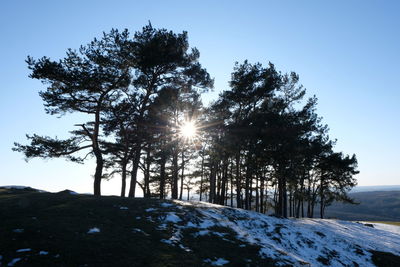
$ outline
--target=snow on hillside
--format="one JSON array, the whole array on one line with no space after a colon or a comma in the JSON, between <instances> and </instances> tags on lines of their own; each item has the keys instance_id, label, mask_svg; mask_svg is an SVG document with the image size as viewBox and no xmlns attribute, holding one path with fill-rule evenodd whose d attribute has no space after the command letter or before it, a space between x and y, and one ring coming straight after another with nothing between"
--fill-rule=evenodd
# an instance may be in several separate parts
<instances>
[{"instance_id":1,"label":"snow on hillside","mask_svg":"<svg viewBox=\"0 0 400 267\"><path fill-rule=\"evenodd\" d=\"M374 228L383 230L394 233L395 234L400 235L400 226L392 225L381 223L361 222L367 224L369 224L373 225Z\"/></svg>"},{"instance_id":2,"label":"snow on hillside","mask_svg":"<svg viewBox=\"0 0 400 267\"><path fill-rule=\"evenodd\" d=\"M190 251L189 247L182 243L182 232L189 228L197 230L193 235L211 235L224 239L224 234L211 230L217 227L224 227L232 229L236 234L236 238L243 242L260 247L259 256L277 260L279 265L307 266L319 266L323 265L336 266L376 266L372 263L370 250L389 252L400 256L400 236L398 230L393 230L395 226L389 226L390 230L383 227L372 228L360 223L336 220L306 219L282 219L253 212L200 202L190 202L174 201L176 212L167 211L164 216L153 217L149 215L148 220L159 220L161 224L159 230L166 229L167 222L173 228L172 237L168 240L162 240L162 242ZM219 265L226 262L218 261ZM192 206L196 209L187 209ZM148 210L150 215L152 210Z\"/></svg>"}]
</instances>

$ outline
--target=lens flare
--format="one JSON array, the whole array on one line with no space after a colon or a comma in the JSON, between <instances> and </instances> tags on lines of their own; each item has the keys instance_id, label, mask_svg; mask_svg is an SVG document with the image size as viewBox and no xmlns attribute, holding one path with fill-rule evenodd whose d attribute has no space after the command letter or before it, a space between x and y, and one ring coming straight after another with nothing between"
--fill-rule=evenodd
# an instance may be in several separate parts
<instances>
[{"instance_id":1,"label":"lens flare","mask_svg":"<svg viewBox=\"0 0 400 267\"><path fill-rule=\"evenodd\" d=\"M180 132L181 136L187 139L191 139L195 136L197 131L196 126L193 121L185 121L180 127Z\"/></svg>"}]
</instances>

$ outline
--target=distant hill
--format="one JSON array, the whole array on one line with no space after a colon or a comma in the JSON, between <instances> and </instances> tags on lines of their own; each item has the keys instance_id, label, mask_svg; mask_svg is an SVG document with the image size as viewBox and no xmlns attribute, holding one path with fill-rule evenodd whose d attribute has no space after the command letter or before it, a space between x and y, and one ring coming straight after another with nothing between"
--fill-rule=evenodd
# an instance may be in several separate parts
<instances>
[{"instance_id":1,"label":"distant hill","mask_svg":"<svg viewBox=\"0 0 400 267\"><path fill-rule=\"evenodd\" d=\"M400 191L400 185L379 185L377 186L358 186L354 187L351 191L353 193L360 192L379 191Z\"/></svg>"},{"instance_id":2,"label":"distant hill","mask_svg":"<svg viewBox=\"0 0 400 267\"><path fill-rule=\"evenodd\" d=\"M253 212L200 202L162 201L155 199L132 199L108 196L98 197L77 194L68 190L57 193L49 193L28 188L0 188L0 266L161 266L364 266L400 266L400 227L377 224L371 227L358 223L334 220L304 219L282 219Z\"/></svg>"},{"instance_id":3,"label":"distant hill","mask_svg":"<svg viewBox=\"0 0 400 267\"><path fill-rule=\"evenodd\" d=\"M398 191L378 191L358 192L348 194L357 202L361 204L355 205L336 203L326 208L326 218L336 218L346 220L357 220L380 221L400 221L400 190Z\"/></svg>"}]
</instances>

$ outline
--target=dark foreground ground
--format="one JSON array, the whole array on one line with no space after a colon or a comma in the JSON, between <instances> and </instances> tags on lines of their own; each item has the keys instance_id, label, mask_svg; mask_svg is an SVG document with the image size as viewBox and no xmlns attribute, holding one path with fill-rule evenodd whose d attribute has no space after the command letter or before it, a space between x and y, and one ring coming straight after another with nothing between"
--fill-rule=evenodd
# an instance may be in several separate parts
<instances>
[{"instance_id":1,"label":"dark foreground ground","mask_svg":"<svg viewBox=\"0 0 400 267\"><path fill-rule=\"evenodd\" d=\"M168 206L170 202L153 199L131 199L116 197L96 197L89 195L79 195L66 191L58 193L47 193L28 188L24 189L12 189L0 188L0 266L210 266L217 263L204 259L230 259L224 266L276 266L276 261L259 255L260 247L254 244L246 243L239 239L231 229L222 227L211 230L222 234L222 236L206 235L196 235L191 232L196 230L188 228L180 233L180 237L189 250L184 247L174 246L167 242L174 234L173 222L174 216L165 219L168 223L162 225L152 218L159 218L181 207L174 205ZM385 252L371 251L373 262L378 266L400 266L400 257ZM195 207L185 206L185 218L196 221L192 216L200 216ZM329 259L325 262L321 259L321 266L329 266ZM157 214L157 208L163 205L163 213ZM150 210L153 217L148 216Z\"/></svg>"}]
</instances>

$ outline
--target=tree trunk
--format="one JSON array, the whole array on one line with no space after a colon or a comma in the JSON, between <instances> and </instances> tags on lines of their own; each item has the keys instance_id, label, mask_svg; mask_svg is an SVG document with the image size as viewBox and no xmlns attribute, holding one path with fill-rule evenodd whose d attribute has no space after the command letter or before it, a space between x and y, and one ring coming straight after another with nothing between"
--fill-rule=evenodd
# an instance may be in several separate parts
<instances>
[{"instance_id":1,"label":"tree trunk","mask_svg":"<svg viewBox=\"0 0 400 267\"><path fill-rule=\"evenodd\" d=\"M200 199L198 200L202 201L203 185L204 168L204 152L202 156L201 167L201 171L200 186Z\"/></svg>"},{"instance_id":2,"label":"tree trunk","mask_svg":"<svg viewBox=\"0 0 400 267\"><path fill-rule=\"evenodd\" d=\"M242 208L241 193L241 186L240 169L240 152L238 152L236 156L236 196L237 208Z\"/></svg>"},{"instance_id":3,"label":"tree trunk","mask_svg":"<svg viewBox=\"0 0 400 267\"><path fill-rule=\"evenodd\" d=\"M182 149L181 158L182 162L181 163L181 180L180 191L179 200L182 200L183 193L184 181L184 173L185 161L184 156L184 152Z\"/></svg>"},{"instance_id":4,"label":"tree trunk","mask_svg":"<svg viewBox=\"0 0 400 267\"><path fill-rule=\"evenodd\" d=\"M293 194L291 189L289 192L289 217L292 217L292 206Z\"/></svg>"},{"instance_id":5,"label":"tree trunk","mask_svg":"<svg viewBox=\"0 0 400 267\"><path fill-rule=\"evenodd\" d=\"M209 201L210 203L214 203L215 199L216 191L216 175L215 164L216 163L212 162L210 172L210 184Z\"/></svg>"},{"instance_id":6,"label":"tree trunk","mask_svg":"<svg viewBox=\"0 0 400 267\"><path fill-rule=\"evenodd\" d=\"M304 176L303 176L300 182L300 189L298 193L298 201L296 211L296 218L299 218L300 216L300 207L303 202L304 196Z\"/></svg>"},{"instance_id":7,"label":"tree trunk","mask_svg":"<svg viewBox=\"0 0 400 267\"><path fill-rule=\"evenodd\" d=\"M151 195L150 190L150 167L151 163L150 156L150 147L147 152L146 160L145 164L146 168L145 167L144 182L144 197L146 198L150 198Z\"/></svg>"},{"instance_id":8,"label":"tree trunk","mask_svg":"<svg viewBox=\"0 0 400 267\"><path fill-rule=\"evenodd\" d=\"M320 193L319 191L320 195L320 218L323 219L324 217L324 213L323 215L324 209L324 186L323 184L324 182L321 176Z\"/></svg>"},{"instance_id":9,"label":"tree trunk","mask_svg":"<svg viewBox=\"0 0 400 267\"><path fill-rule=\"evenodd\" d=\"M126 189L126 181L127 173L126 166L127 168L127 163L124 159L121 164L122 173L121 176L122 180L121 191L121 197L125 197Z\"/></svg>"},{"instance_id":10,"label":"tree trunk","mask_svg":"<svg viewBox=\"0 0 400 267\"><path fill-rule=\"evenodd\" d=\"M100 196L101 194L101 188L102 172L104 163L101 152L97 151L99 152L95 152L96 160L96 166L94 178L94 195L96 196Z\"/></svg>"},{"instance_id":11,"label":"tree trunk","mask_svg":"<svg viewBox=\"0 0 400 267\"><path fill-rule=\"evenodd\" d=\"M255 208L256 212L259 212L260 211L259 198L259 179L257 175L256 178L256 188L255 186L256 195Z\"/></svg>"},{"instance_id":12,"label":"tree trunk","mask_svg":"<svg viewBox=\"0 0 400 267\"><path fill-rule=\"evenodd\" d=\"M160 169L160 199L164 199L165 185L165 169L166 161L166 157L164 154L161 156Z\"/></svg>"},{"instance_id":13,"label":"tree trunk","mask_svg":"<svg viewBox=\"0 0 400 267\"><path fill-rule=\"evenodd\" d=\"M248 210L250 209L250 182L252 174L251 171L251 166L250 168L249 163L248 161L246 170L245 187L245 209Z\"/></svg>"},{"instance_id":14,"label":"tree trunk","mask_svg":"<svg viewBox=\"0 0 400 267\"><path fill-rule=\"evenodd\" d=\"M231 161L230 168L230 206L233 207L233 165Z\"/></svg>"},{"instance_id":15,"label":"tree trunk","mask_svg":"<svg viewBox=\"0 0 400 267\"><path fill-rule=\"evenodd\" d=\"M101 104L107 92L104 92L100 97L98 101L96 110L95 115L95 119L93 131L93 135L90 137L92 142L93 151L95 155L96 159L96 166L94 178L94 195L96 196L100 196L101 194L101 187L102 173L104 162L100 148L98 138L100 130L100 116Z\"/></svg>"},{"instance_id":16,"label":"tree trunk","mask_svg":"<svg viewBox=\"0 0 400 267\"><path fill-rule=\"evenodd\" d=\"M283 217L286 218L288 217L287 214L288 205L287 196L286 179L286 176L284 176L283 179L283 184L282 182L283 188Z\"/></svg>"},{"instance_id":17,"label":"tree trunk","mask_svg":"<svg viewBox=\"0 0 400 267\"><path fill-rule=\"evenodd\" d=\"M136 151L134 156L131 173L131 178L129 194L128 196L134 198L135 196L135 191L137 180L137 176L138 168L140 160L141 149L140 146L139 146Z\"/></svg>"},{"instance_id":18,"label":"tree trunk","mask_svg":"<svg viewBox=\"0 0 400 267\"><path fill-rule=\"evenodd\" d=\"M173 151L172 166L172 184L171 195L172 199L177 199L178 197L178 153L176 148L174 152Z\"/></svg>"},{"instance_id":19,"label":"tree trunk","mask_svg":"<svg viewBox=\"0 0 400 267\"><path fill-rule=\"evenodd\" d=\"M265 213L264 206L264 190L265 184L264 186L265 176L265 171L263 171L261 176L260 179L260 213Z\"/></svg>"},{"instance_id":20,"label":"tree trunk","mask_svg":"<svg viewBox=\"0 0 400 267\"><path fill-rule=\"evenodd\" d=\"M225 160L223 164L222 177L221 185L221 189L220 204L223 205L225 204L226 194L227 190L226 189L227 179L228 171L228 167L227 160Z\"/></svg>"}]
</instances>

